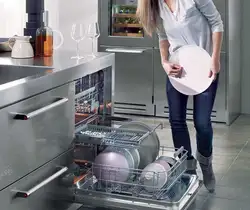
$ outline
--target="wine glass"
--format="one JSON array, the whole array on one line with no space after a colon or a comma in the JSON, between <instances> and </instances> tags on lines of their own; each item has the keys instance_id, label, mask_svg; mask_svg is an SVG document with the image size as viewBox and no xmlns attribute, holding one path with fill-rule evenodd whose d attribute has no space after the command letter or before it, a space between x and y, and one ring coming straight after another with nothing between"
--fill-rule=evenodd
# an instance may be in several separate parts
<instances>
[{"instance_id":1,"label":"wine glass","mask_svg":"<svg viewBox=\"0 0 250 210\"><path fill-rule=\"evenodd\" d=\"M72 59L82 59L85 57L81 56L80 57L80 52L79 45L82 40L86 37L86 29L83 24L79 23L76 23L72 25L71 37L75 42L76 40L76 56L73 56Z\"/></svg>"},{"instance_id":2,"label":"wine glass","mask_svg":"<svg viewBox=\"0 0 250 210\"><path fill-rule=\"evenodd\" d=\"M98 39L99 35L100 37L100 33L99 24L97 22L89 24L87 32L87 37L91 39L92 41L92 54L91 52L92 57L96 57L96 56L94 52L94 40Z\"/></svg>"}]
</instances>

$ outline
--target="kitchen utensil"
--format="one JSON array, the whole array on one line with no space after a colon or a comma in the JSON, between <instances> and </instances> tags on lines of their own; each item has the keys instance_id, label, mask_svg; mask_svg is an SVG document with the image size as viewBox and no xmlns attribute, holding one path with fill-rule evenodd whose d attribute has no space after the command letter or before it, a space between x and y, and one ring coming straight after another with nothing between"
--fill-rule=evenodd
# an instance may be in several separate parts
<instances>
[{"instance_id":1,"label":"kitchen utensil","mask_svg":"<svg viewBox=\"0 0 250 210\"><path fill-rule=\"evenodd\" d=\"M142 140L142 141L139 148L138 149L140 157L140 160L139 169L143 169L144 168L149 164L153 162L157 157L159 152L160 146L160 142L157 134L155 133L157 132L152 132L149 136ZM124 124L120 126L120 128L143 131L150 132L152 131L152 128L145 124L141 122L132 121Z\"/></svg>"},{"instance_id":2,"label":"kitchen utensil","mask_svg":"<svg viewBox=\"0 0 250 210\"><path fill-rule=\"evenodd\" d=\"M81 56L80 57L80 52L79 45L82 40L84 40L84 39L86 35L86 29L84 25L80 23L76 23L72 25L71 37L76 43L76 56L73 56L72 59L82 59L85 57Z\"/></svg>"},{"instance_id":3,"label":"kitchen utensil","mask_svg":"<svg viewBox=\"0 0 250 210\"><path fill-rule=\"evenodd\" d=\"M30 36L15 36L9 39L9 46L12 50L11 57L14 58L20 59L23 58L30 58L34 57L34 52L31 44L30 43ZM10 44L14 42L14 45Z\"/></svg>"},{"instance_id":4,"label":"kitchen utensil","mask_svg":"<svg viewBox=\"0 0 250 210\"><path fill-rule=\"evenodd\" d=\"M168 170L169 172L171 168L169 164L165 161L161 159L162 160L157 160L153 163L152 163L145 167L145 168L142 172L141 176L140 177L140 181L145 185L145 189L149 192L153 192L162 188L167 183L168 179Z\"/></svg>"},{"instance_id":5,"label":"kitchen utensil","mask_svg":"<svg viewBox=\"0 0 250 210\"><path fill-rule=\"evenodd\" d=\"M97 179L105 181L114 181L123 182L127 181L130 177L131 174L130 169L137 169L140 161L139 152L135 149L131 149L112 147L107 147L104 151L97 156L94 162L93 167L94 174L97 178Z\"/></svg>"},{"instance_id":6,"label":"kitchen utensil","mask_svg":"<svg viewBox=\"0 0 250 210\"><path fill-rule=\"evenodd\" d=\"M0 38L0 52L10 52L11 50L11 48L9 47L9 43L8 40L10 39L6 38Z\"/></svg>"},{"instance_id":7,"label":"kitchen utensil","mask_svg":"<svg viewBox=\"0 0 250 210\"><path fill-rule=\"evenodd\" d=\"M203 92L212 84L213 78L209 78L211 67L211 56L203 49L197 46L193 45L187 45L180 48L173 53L170 58L169 61L174 64L179 64L183 68L181 77L179 78L170 76L169 79L175 89L181 93L187 95L195 95L199 94Z\"/></svg>"},{"instance_id":8,"label":"kitchen utensil","mask_svg":"<svg viewBox=\"0 0 250 210\"><path fill-rule=\"evenodd\" d=\"M89 24L87 32L87 37L91 39L92 43L92 50L91 55L92 57L96 57L95 53L94 52L94 42L100 35L100 33L99 24L97 22Z\"/></svg>"}]
</instances>

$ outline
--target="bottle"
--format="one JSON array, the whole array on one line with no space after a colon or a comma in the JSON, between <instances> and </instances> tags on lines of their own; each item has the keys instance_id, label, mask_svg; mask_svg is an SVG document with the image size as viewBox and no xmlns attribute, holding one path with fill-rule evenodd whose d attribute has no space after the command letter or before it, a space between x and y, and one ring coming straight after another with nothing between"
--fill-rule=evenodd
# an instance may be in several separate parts
<instances>
[{"instance_id":1,"label":"bottle","mask_svg":"<svg viewBox=\"0 0 250 210\"><path fill-rule=\"evenodd\" d=\"M42 15L42 22L41 27L37 29L36 34L36 56L43 57L51 57L53 54L53 31L48 25L48 11L44 11Z\"/></svg>"}]
</instances>

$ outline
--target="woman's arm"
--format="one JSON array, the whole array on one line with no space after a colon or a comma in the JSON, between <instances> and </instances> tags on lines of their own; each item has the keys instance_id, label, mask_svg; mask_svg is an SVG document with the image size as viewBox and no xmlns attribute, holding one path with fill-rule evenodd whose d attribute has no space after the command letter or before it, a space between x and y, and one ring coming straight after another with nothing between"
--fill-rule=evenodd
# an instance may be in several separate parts
<instances>
[{"instance_id":1,"label":"woman's arm","mask_svg":"<svg viewBox=\"0 0 250 210\"><path fill-rule=\"evenodd\" d=\"M223 37L223 33L221 32L214 32L213 35L212 39L213 41L213 45L212 60L216 61L219 60L220 60L221 44L222 46Z\"/></svg>"},{"instance_id":2,"label":"woman's arm","mask_svg":"<svg viewBox=\"0 0 250 210\"><path fill-rule=\"evenodd\" d=\"M211 28L213 35L212 39L213 43L213 53L212 55L213 59L218 59L220 58L220 54L222 42L223 40L223 33L224 29L223 22L219 13L217 9L212 0L195 0L196 5L197 7L200 11L207 19L211 27Z\"/></svg>"},{"instance_id":3,"label":"woman's arm","mask_svg":"<svg viewBox=\"0 0 250 210\"><path fill-rule=\"evenodd\" d=\"M161 56L161 62L163 63L168 61L169 51L169 49L170 45L168 40L160 40L159 43L160 52Z\"/></svg>"},{"instance_id":4,"label":"woman's arm","mask_svg":"<svg viewBox=\"0 0 250 210\"><path fill-rule=\"evenodd\" d=\"M220 69L220 55L223 38L223 33L224 29L223 22L219 13L217 9L212 0L194 0L196 4L197 7L200 11L207 19L211 27L212 32L213 34L212 39L213 43L212 62L213 67L212 65L212 70L214 73L218 73Z\"/></svg>"},{"instance_id":5,"label":"woman's arm","mask_svg":"<svg viewBox=\"0 0 250 210\"><path fill-rule=\"evenodd\" d=\"M163 26L162 20L160 17L159 23L157 28L157 32L156 30L159 40L159 45L161 57L161 59L162 65L163 63L168 61L169 51L170 44L169 43L168 38L166 34L165 30Z\"/></svg>"},{"instance_id":6,"label":"woman's arm","mask_svg":"<svg viewBox=\"0 0 250 210\"><path fill-rule=\"evenodd\" d=\"M167 75L171 76L178 77L181 75L181 70L182 68L178 65L170 63L169 63L168 59L169 55L169 50L170 44L164 28L161 20L160 24L158 24L157 31L157 32L159 39L159 45L161 57L161 61L163 68L167 74Z\"/></svg>"}]
</instances>

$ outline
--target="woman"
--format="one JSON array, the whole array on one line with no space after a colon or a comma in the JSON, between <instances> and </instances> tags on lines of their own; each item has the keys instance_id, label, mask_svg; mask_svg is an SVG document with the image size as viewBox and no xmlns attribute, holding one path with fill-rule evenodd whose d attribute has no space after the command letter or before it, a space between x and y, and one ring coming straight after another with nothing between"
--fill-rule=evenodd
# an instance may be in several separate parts
<instances>
[{"instance_id":1,"label":"woman","mask_svg":"<svg viewBox=\"0 0 250 210\"><path fill-rule=\"evenodd\" d=\"M171 53L180 47L186 45L197 45L203 48L211 55L212 59L211 71L209 77L213 77L214 81L206 91L198 95L194 96L194 125L196 130L197 146L196 160L192 155L190 138L186 122L186 112L188 96L182 94L175 89L167 79L166 89L170 114L169 120L171 125L173 141L176 148L183 146L188 152L187 173L196 174L197 159L202 170L204 183L209 192L213 192L215 188L215 178L212 165L212 144L213 132L211 122L211 114L216 94L218 79L218 74L220 70L220 52L222 43L223 31L223 24L221 17L212 0L139 0L137 14L147 33L151 35L155 30L158 34L162 65L168 76L178 76L181 72L181 66L168 62L169 53Z\"/></svg>"}]
</instances>

